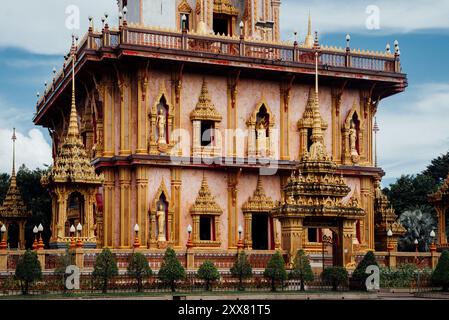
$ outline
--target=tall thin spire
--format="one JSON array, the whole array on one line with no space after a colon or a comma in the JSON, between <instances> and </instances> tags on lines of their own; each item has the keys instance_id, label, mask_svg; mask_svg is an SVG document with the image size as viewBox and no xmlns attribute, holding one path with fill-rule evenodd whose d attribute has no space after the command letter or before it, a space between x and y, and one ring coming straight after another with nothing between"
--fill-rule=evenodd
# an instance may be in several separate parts
<instances>
[{"instance_id":1,"label":"tall thin spire","mask_svg":"<svg viewBox=\"0 0 449 320\"><path fill-rule=\"evenodd\" d=\"M72 35L72 46L71 50L72 62L72 93L71 110L69 124L68 133L68 137L78 137L79 135L78 123L77 116L76 105L75 78L75 72L76 50L76 46L75 37L76 36Z\"/></svg>"},{"instance_id":2,"label":"tall thin spire","mask_svg":"<svg viewBox=\"0 0 449 320\"><path fill-rule=\"evenodd\" d=\"M308 22L308 31L304 42L304 46L307 48L312 48L314 44L314 41L312 33L312 21L310 11L309 9Z\"/></svg>"},{"instance_id":3,"label":"tall thin spire","mask_svg":"<svg viewBox=\"0 0 449 320\"><path fill-rule=\"evenodd\" d=\"M12 168L11 185L17 186L16 185L16 179L15 162L15 142L17 138L16 137L15 128L13 128L13 133L12 137L13 145L13 151Z\"/></svg>"},{"instance_id":4,"label":"tall thin spire","mask_svg":"<svg viewBox=\"0 0 449 320\"><path fill-rule=\"evenodd\" d=\"M315 87L313 107L313 123L311 141L312 139L312 144L310 148L310 159L315 160L324 159L328 158L327 152L324 143L324 138L322 128L322 118L320 113L319 100L319 81L318 64L318 60L319 54L317 49L315 52Z\"/></svg>"},{"instance_id":5,"label":"tall thin spire","mask_svg":"<svg viewBox=\"0 0 449 320\"><path fill-rule=\"evenodd\" d=\"M312 34L312 30L311 15L310 11L309 9L308 22L308 34L306 34L311 36Z\"/></svg>"}]
</instances>

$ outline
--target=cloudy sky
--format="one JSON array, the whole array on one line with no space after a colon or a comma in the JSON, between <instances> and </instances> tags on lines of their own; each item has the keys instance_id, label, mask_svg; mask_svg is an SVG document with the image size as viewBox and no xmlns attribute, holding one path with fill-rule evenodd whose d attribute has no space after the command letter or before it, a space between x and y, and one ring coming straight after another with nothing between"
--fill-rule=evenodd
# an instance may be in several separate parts
<instances>
[{"instance_id":1,"label":"cloudy sky","mask_svg":"<svg viewBox=\"0 0 449 320\"><path fill-rule=\"evenodd\" d=\"M320 34L321 42L330 45L345 46L345 34L351 33L351 46L373 50L383 50L387 42L393 43L395 39L399 40L403 67L409 78L409 87L406 92L382 101L378 112L380 163L388 175L384 179L387 185L402 174L416 173L425 168L429 161L449 149L449 72L449 1L435 0L366 0L282 0L281 26L283 38L291 40L295 31L303 38L307 24L307 16L310 9L313 19L313 26ZM70 35L73 31L66 28L67 13L74 4L80 9L80 29L76 32L81 35L88 29L88 15L94 15L97 26L104 12L109 12L112 21L117 15L116 0L49 0L33 1L4 1L0 15L0 33L0 172L11 172L11 146L10 141L13 125L18 129L17 156L19 165L23 163L32 169L52 162L48 134L44 129L33 126L32 119L35 109L36 91L42 92L44 80L50 81L53 67L60 67L70 44Z\"/></svg>"}]
</instances>

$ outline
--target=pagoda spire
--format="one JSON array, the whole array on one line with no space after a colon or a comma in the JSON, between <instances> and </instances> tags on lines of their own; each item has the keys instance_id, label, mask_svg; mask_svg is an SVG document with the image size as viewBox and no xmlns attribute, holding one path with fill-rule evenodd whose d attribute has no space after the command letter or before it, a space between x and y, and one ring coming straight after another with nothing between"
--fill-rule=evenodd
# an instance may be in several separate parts
<instances>
[{"instance_id":1,"label":"pagoda spire","mask_svg":"<svg viewBox=\"0 0 449 320\"><path fill-rule=\"evenodd\" d=\"M327 153L326 149L324 145L324 138L322 130L322 118L320 113L319 98L319 84L318 61L318 50L315 53L315 87L313 107L313 124L311 140L312 140L312 144L310 148L310 159L317 160L320 158L327 157Z\"/></svg>"},{"instance_id":2,"label":"pagoda spire","mask_svg":"<svg viewBox=\"0 0 449 320\"><path fill-rule=\"evenodd\" d=\"M16 182L16 178L15 161L15 143L16 139L15 128L13 128L13 133L12 137L13 145L13 151L12 168L11 182L11 186L12 186L16 187L17 183Z\"/></svg>"},{"instance_id":3,"label":"pagoda spire","mask_svg":"<svg viewBox=\"0 0 449 320\"><path fill-rule=\"evenodd\" d=\"M309 9L308 22L308 30L307 35L304 42L304 46L307 48L312 48L314 44L314 39L312 33L312 22L310 10Z\"/></svg>"},{"instance_id":4,"label":"pagoda spire","mask_svg":"<svg viewBox=\"0 0 449 320\"><path fill-rule=\"evenodd\" d=\"M72 35L72 46L71 50L72 62L72 91L71 110L67 138L72 138L72 137L76 138L79 137L79 132L77 116L76 106L76 102L75 79L75 70L76 50L76 46L75 37L76 36Z\"/></svg>"}]
</instances>

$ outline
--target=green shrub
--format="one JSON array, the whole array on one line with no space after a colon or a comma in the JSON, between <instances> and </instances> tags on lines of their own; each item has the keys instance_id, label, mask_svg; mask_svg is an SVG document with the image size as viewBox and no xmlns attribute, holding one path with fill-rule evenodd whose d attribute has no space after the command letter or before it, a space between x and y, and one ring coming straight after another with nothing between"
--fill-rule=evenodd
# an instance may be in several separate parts
<instances>
[{"instance_id":1,"label":"green shrub","mask_svg":"<svg viewBox=\"0 0 449 320\"><path fill-rule=\"evenodd\" d=\"M252 268L248 260L248 258L245 252L241 251L238 255L238 256L234 264L230 270L231 273L233 277L235 277L239 279L239 285L238 290L240 291L244 291L243 280L251 277L252 275Z\"/></svg>"},{"instance_id":2,"label":"green shrub","mask_svg":"<svg viewBox=\"0 0 449 320\"><path fill-rule=\"evenodd\" d=\"M348 281L348 274L347 270L343 267L339 266L335 266L333 267L329 267L324 270L321 275L323 281L330 283L332 285L332 289L333 291L337 291L339 286L346 284Z\"/></svg>"},{"instance_id":3,"label":"green shrub","mask_svg":"<svg viewBox=\"0 0 449 320\"><path fill-rule=\"evenodd\" d=\"M208 260L207 260L203 262L203 263L199 268L197 272L197 277L205 281L205 287L206 291L212 290L211 289L211 283L219 279L220 275L216 267L212 261Z\"/></svg>"},{"instance_id":4,"label":"green shrub","mask_svg":"<svg viewBox=\"0 0 449 320\"><path fill-rule=\"evenodd\" d=\"M440 257L436 268L432 274L431 280L434 285L441 286L443 287L443 291L449 291L449 252L448 250L444 250L441 255Z\"/></svg>"},{"instance_id":5,"label":"green shrub","mask_svg":"<svg viewBox=\"0 0 449 320\"><path fill-rule=\"evenodd\" d=\"M312 269L310 265L309 259L304 250L300 249L297 253L294 261L293 268L290 274L290 278L295 279L300 279L300 290L305 292L305 282L312 281L314 280L314 275Z\"/></svg>"},{"instance_id":6,"label":"green shrub","mask_svg":"<svg viewBox=\"0 0 449 320\"><path fill-rule=\"evenodd\" d=\"M351 278L354 283L355 287L358 289L366 289L365 284L367 278L368 278L369 274L366 273L366 269L370 266L373 265L378 266L375 256L373 251L368 251L365 255L363 259L361 260L352 274Z\"/></svg>"},{"instance_id":7,"label":"green shrub","mask_svg":"<svg viewBox=\"0 0 449 320\"><path fill-rule=\"evenodd\" d=\"M33 282L42 278L41 266L37 256L36 252L29 250L27 250L24 255L20 257L17 263L15 272L15 276L20 282L22 294L27 295L29 290L29 287Z\"/></svg>"},{"instance_id":8,"label":"green shrub","mask_svg":"<svg viewBox=\"0 0 449 320\"><path fill-rule=\"evenodd\" d=\"M276 291L276 282L279 281L284 282L287 278L287 273L285 269L285 263L283 258L280 252L278 250L271 258L269 261L267 266L264 272L265 277L270 279L271 281L271 291Z\"/></svg>"},{"instance_id":9,"label":"green shrub","mask_svg":"<svg viewBox=\"0 0 449 320\"><path fill-rule=\"evenodd\" d=\"M418 267L413 264L405 264L398 267L399 268L391 269L386 267L380 266L380 286L386 288L407 288L411 287L414 281L417 280L417 275ZM420 270L421 274L429 275L433 272L429 269Z\"/></svg>"},{"instance_id":10,"label":"green shrub","mask_svg":"<svg viewBox=\"0 0 449 320\"><path fill-rule=\"evenodd\" d=\"M109 249L103 249L96 259L92 275L96 280L100 282L102 288L102 292L105 293L107 292L109 280L118 275L118 269L116 261L112 253Z\"/></svg>"},{"instance_id":11,"label":"green shrub","mask_svg":"<svg viewBox=\"0 0 449 320\"><path fill-rule=\"evenodd\" d=\"M184 279L186 276L185 270L177 258L175 252L172 248L168 248L165 253L158 275L159 279L165 283L169 284L172 292L176 292L176 281Z\"/></svg>"},{"instance_id":12,"label":"green shrub","mask_svg":"<svg viewBox=\"0 0 449 320\"><path fill-rule=\"evenodd\" d=\"M147 278L152 275L152 271L149 265L146 257L141 253L132 253L127 269L128 275L136 279L137 281L137 292L142 292L142 285L143 279Z\"/></svg>"},{"instance_id":13,"label":"green shrub","mask_svg":"<svg viewBox=\"0 0 449 320\"><path fill-rule=\"evenodd\" d=\"M68 276L65 272L66 272L66 268L71 265L75 265L75 255L73 251L67 248L64 255L59 256L57 261L56 263L55 274L60 275L62 278L62 283L63 291L66 292L66 289L65 282Z\"/></svg>"}]
</instances>

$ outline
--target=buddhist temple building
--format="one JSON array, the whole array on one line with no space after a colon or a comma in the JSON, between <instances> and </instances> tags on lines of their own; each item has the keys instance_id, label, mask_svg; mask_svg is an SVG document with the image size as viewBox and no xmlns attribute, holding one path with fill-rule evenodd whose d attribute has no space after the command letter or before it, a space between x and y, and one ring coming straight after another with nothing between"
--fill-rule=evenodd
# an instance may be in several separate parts
<instances>
[{"instance_id":1,"label":"buddhist temple building","mask_svg":"<svg viewBox=\"0 0 449 320\"><path fill-rule=\"evenodd\" d=\"M20 191L17 185L15 166L15 145L16 137L15 130L14 128L12 137L13 143L13 164L10 185L4 200L0 208L0 226L6 226L6 235L1 235L7 238L6 241L7 246L11 249L24 249L26 245L25 234L25 227L27 220L31 215L31 211L27 209L27 207L24 202Z\"/></svg>"},{"instance_id":2,"label":"buddhist temple building","mask_svg":"<svg viewBox=\"0 0 449 320\"><path fill-rule=\"evenodd\" d=\"M377 248L387 241L383 235L396 221L379 193L379 184L385 172L376 165L373 144L374 118L382 100L405 90L408 79L401 69L399 44L377 52L351 48L349 36L345 49L320 44L318 33L312 33L313 21L310 15L303 23L308 36L300 41L288 42L280 40L281 2L277 0L152 0L131 1L118 0L119 20L112 22L105 18L102 30L95 30L92 17L87 35L74 43L63 67L37 103L34 124L50 129L53 146L54 166L42 183L48 186L53 198L52 242L59 247L69 239L70 226L82 223L85 247L131 249L136 243L149 254L171 246L179 252L185 251L187 242L194 252L205 253L212 260L235 255L239 242L254 257L268 255L280 249L288 262L298 249L303 248L313 257L313 266L319 265L324 249L330 263L354 267L356 256ZM330 248L323 249L323 236L333 239Z\"/></svg>"}]
</instances>

